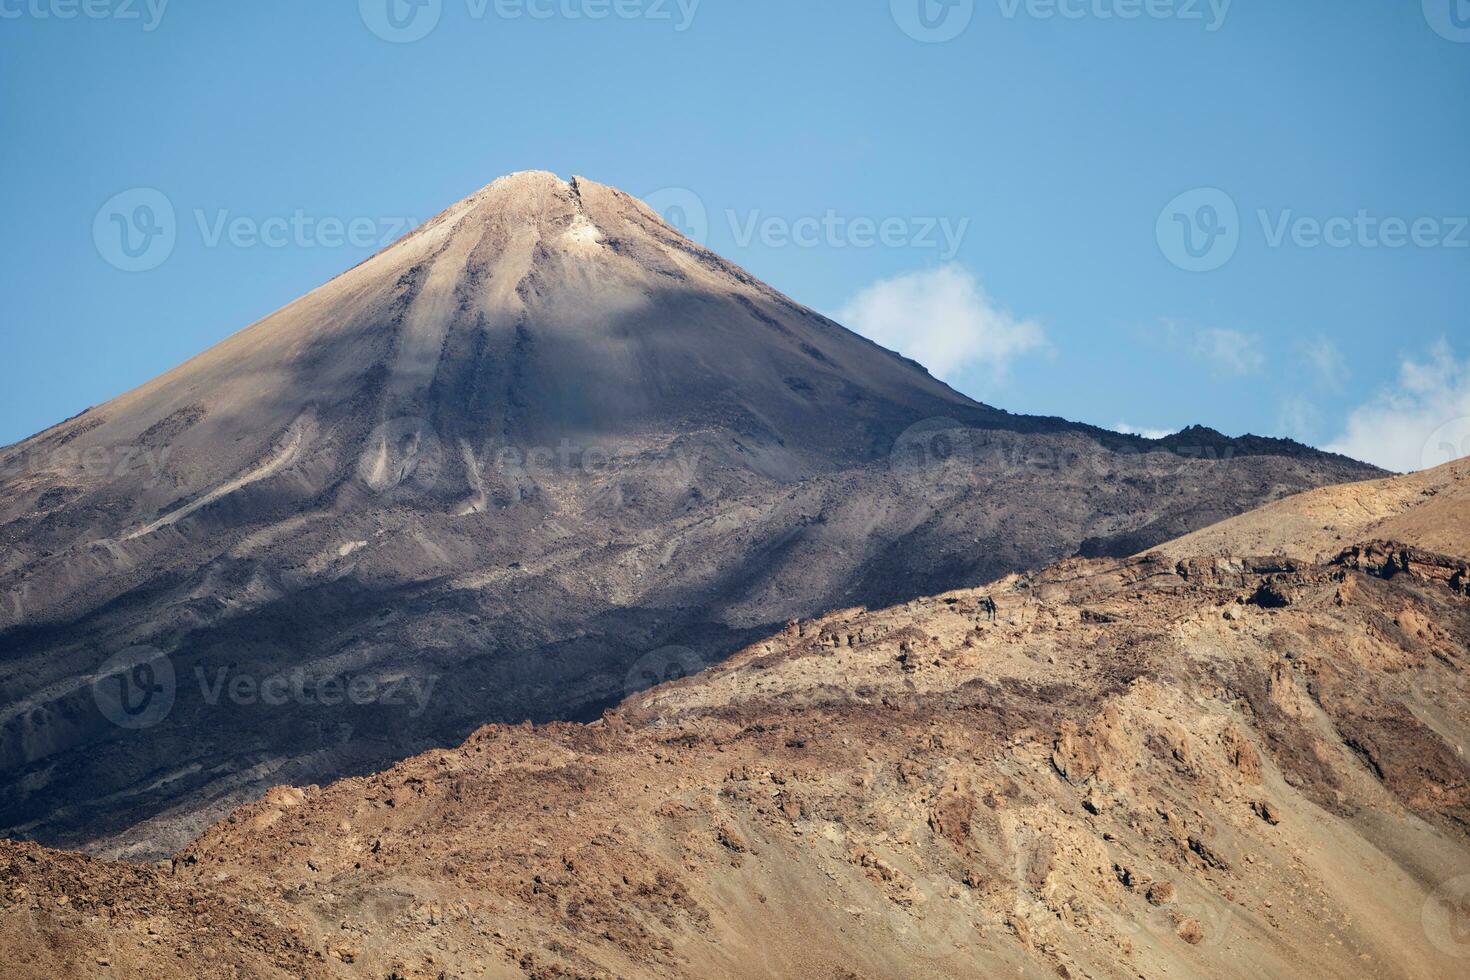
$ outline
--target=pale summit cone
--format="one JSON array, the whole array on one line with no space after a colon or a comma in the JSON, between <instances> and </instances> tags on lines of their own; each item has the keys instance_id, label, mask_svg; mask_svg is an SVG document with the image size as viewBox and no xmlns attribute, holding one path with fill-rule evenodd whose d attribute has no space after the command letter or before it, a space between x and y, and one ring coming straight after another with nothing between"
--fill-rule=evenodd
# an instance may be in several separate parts
<instances>
[{"instance_id":1,"label":"pale summit cone","mask_svg":"<svg viewBox=\"0 0 1470 980\"><path fill-rule=\"evenodd\" d=\"M874 432L851 424L855 415L876 426L897 410L917 417L972 412L979 407L909 363L798 305L674 231L642 202L602 184L529 171L497 180L359 266L179 368L101 408L105 421L86 436L89 445L134 442L163 420L200 418L181 429L169 445L202 468L201 483L214 486L238 475L242 460L219 449L249 440L251 452L269 452L261 437L331 428L342 414L359 424L422 416L447 441L496 435L515 445L554 445L562 438L593 440L668 434L674 429L730 424L763 443L761 466L789 477L831 467L833 454L856 458L874 454ZM465 484L462 460L454 459L450 483ZM164 507L170 491L161 489L146 503Z\"/></svg>"}]
</instances>

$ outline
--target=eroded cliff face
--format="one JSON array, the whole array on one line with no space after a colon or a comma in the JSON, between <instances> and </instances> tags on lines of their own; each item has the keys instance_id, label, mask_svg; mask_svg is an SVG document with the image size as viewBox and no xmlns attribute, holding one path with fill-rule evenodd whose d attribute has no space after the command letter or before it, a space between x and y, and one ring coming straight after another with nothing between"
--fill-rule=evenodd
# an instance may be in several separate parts
<instances>
[{"instance_id":1,"label":"eroded cliff face","mask_svg":"<svg viewBox=\"0 0 1470 980\"><path fill-rule=\"evenodd\" d=\"M646 653L677 643L711 664L786 622L847 604L881 605L985 581L1075 554L1126 554L1297 490L1371 475L1368 467L1287 443L1192 430L1156 443L1049 419L1013 416L964 398L907 361L803 307L683 237L636 199L594 182L529 172L495 181L370 260L149 384L0 453L0 833L137 858L164 855L266 788L371 772L429 748L456 745L485 722L592 718L647 682L628 682ZM109 719L95 690L138 678L169 701L147 725ZM369 698L300 695L358 684Z\"/></svg>"},{"instance_id":2,"label":"eroded cliff face","mask_svg":"<svg viewBox=\"0 0 1470 980\"><path fill-rule=\"evenodd\" d=\"M140 968L161 975L227 975L234 969L277 975L580 977L1304 976L1447 977L1463 975L1470 890L1470 726L1465 671L1470 653L1469 542L1466 528L1444 530L1455 554L1387 541L1360 541L1325 559L1217 555L1066 561L1039 572L879 610L849 609L797 623L706 672L638 694L595 723L484 728L459 747L413 758L380 775L273 793L220 822L163 868L133 869L17 844L3 844L0 926L19 976Z\"/></svg>"}]
</instances>

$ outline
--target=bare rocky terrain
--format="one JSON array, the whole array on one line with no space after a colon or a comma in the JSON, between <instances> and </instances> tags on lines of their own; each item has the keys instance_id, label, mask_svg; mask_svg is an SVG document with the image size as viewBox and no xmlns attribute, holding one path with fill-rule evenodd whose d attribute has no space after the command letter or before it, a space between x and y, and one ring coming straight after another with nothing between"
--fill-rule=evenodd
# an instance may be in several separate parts
<instances>
[{"instance_id":1,"label":"bare rocky terrain","mask_svg":"<svg viewBox=\"0 0 1470 980\"><path fill-rule=\"evenodd\" d=\"M1463 460L1405 476L1325 487L1277 502L1190 534L1160 547L1159 551L1176 556L1249 551L1256 553L1282 553L1326 559L1352 542L1375 539L1411 541L1422 548L1461 553L1470 522L1470 496L1461 491L1470 463Z\"/></svg>"},{"instance_id":2,"label":"bare rocky terrain","mask_svg":"<svg viewBox=\"0 0 1470 980\"><path fill-rule=\"evenodd\" d=\"M1130 558L1068 559L1041 570L880 609L849 608L791 624L702 673L637 694L592 722L486 726L459 746L425 753L376 775L273 791L220 822L165 863L140 868L9 841L0 845L0 934L10 976L699 977L934 978L1012 975L1042 977L1460 977L1470 961L1470 785L1466 669L1470 654L1470 524L1452 519L1470 499L1470 461L1420 476L1360 485L1349 494L1369 515L1389 514L1411 533L1400 540L1364 539L1299 559L1280 553L1267 528L1294 545L1308 523L1328 538L1379 521L1307 493L1194 538ZM1238 528L1249 550L1231 551Z\"/></svg>"},{"instance_id":3,"label":"bare rocky terrain","mask_svg":"<svg viewBox=\"0 0 1470 980\"><path fill-rule=\"evenodd\" d=\"M1125 556L1299 490L1381 475L1369 467L1291 443L1192 429L1153 443L1049 418L1018 417L964 398L912 364L799 305L675 232L638 200L594 182L531 172L497 180L358 267L154 381L0 453L0 834L112 856L159 857L184 845L208 824L274 786L371 773L424 750L456 745L486 722L590 720L634 691L718 660L796 619L847 606L879 606L993 580L1073 556ZM690 651L674 664L647 657L672 645Z\"/></svg>"}]
</instances>

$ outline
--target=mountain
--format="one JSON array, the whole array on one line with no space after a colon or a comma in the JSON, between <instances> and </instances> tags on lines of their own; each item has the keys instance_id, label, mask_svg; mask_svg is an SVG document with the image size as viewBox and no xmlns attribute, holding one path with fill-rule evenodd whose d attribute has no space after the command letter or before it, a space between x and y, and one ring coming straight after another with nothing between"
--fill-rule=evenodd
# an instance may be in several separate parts
<instances>
[{"instance_id":1,"label":"mountain","mask_svg":"<svg viewBox=\"0 0 1470 980\"><path fill-rule=\"evenodd\" d=\"M1081 559L881 610L846 609L790 626L703 673L637 694L593 723L485 727L460 746L410 758L386 772L320 787L274 788L156 868L110 863L18 842L0 844L0 929L13 975L697 978L1240 977L1462 977L1470 908L1470 701L1470 526L1453 515L1470 500L1470 461L1431 474L1358 486L1352 498L1370 510L1392 509L1414 535L1398 542L1358 540L1322 560L1230 552L1231 528L1294 528L1283 516L1319 514L1319 494L1306 494L1211 530L1211 552L1187 554L1189 538L1136 558Z\"/></svg>"},{"instance_id":2,"label":"mountain","mask_svg":"<svg viewBox=\"0 0 1470 980\"><path fill-rule=\"evenodd\" d=\"M1381 539L1412 541L1424 548L1466 554L1465 539L1470 532L1470 493L1466 493L1466 481L1470 479L1470 462L1463 460L1405 476L1325 487L1296 495L1185 536L1161 549L1176 555L1222 553L1233 549L1264 553L1277 551L1324 560L1354 541Z\"/></svg>"},{"instance_id":3,"label":"mountain","mask_svg":"<svg viewBox=\"0 0 1470 980\"><path fill-rule=\"evenodd\" d=\"M1280 440L1232 439L1199 427L1155 443L1054 419L1015 416L962 397L913 364L801 306L675 232L635 198L590 181L529 172L497 180L366 262L160 378L4 451L0 478L0 833L114 855L155 856L181 846L209 822L273 786L371 772L426 749L457 744L486 721L589 720L630 693L712 663L793 619L843 606L878 605L985 582L1073 555L1124 556L1295 491L1378 475L1376 469Z\"/></svg>"}]
</instances>

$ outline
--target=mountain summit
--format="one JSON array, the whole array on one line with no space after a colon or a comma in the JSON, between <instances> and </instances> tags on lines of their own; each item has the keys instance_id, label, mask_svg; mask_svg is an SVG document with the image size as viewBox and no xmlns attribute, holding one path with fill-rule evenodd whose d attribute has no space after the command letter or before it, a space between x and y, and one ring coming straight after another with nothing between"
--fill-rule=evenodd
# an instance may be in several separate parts
<instances>
[{"instance_id":1,"label":"mountain summit","mask_svg":"<svg viewBox=\"0 0 1470 980\"><path fill-rule=\"evenodd\" d=\"M1057 420L1015 416L964 398L915 365L796 303L678 233L634 197L588 180L525 172L498 180L323 287L150 383L4 450L0 482L0 732L0 833L126 855L158 854L184 842L208 820L282 782L304 784L380 768L417 751L457 742L484 722L592 717L630 692L710 664L789 619L971 586L1079 553L1123 556L1299 490L1374 474L1361 464L1270 439L1141 440Z\"/></svg>"}]
</instances>

